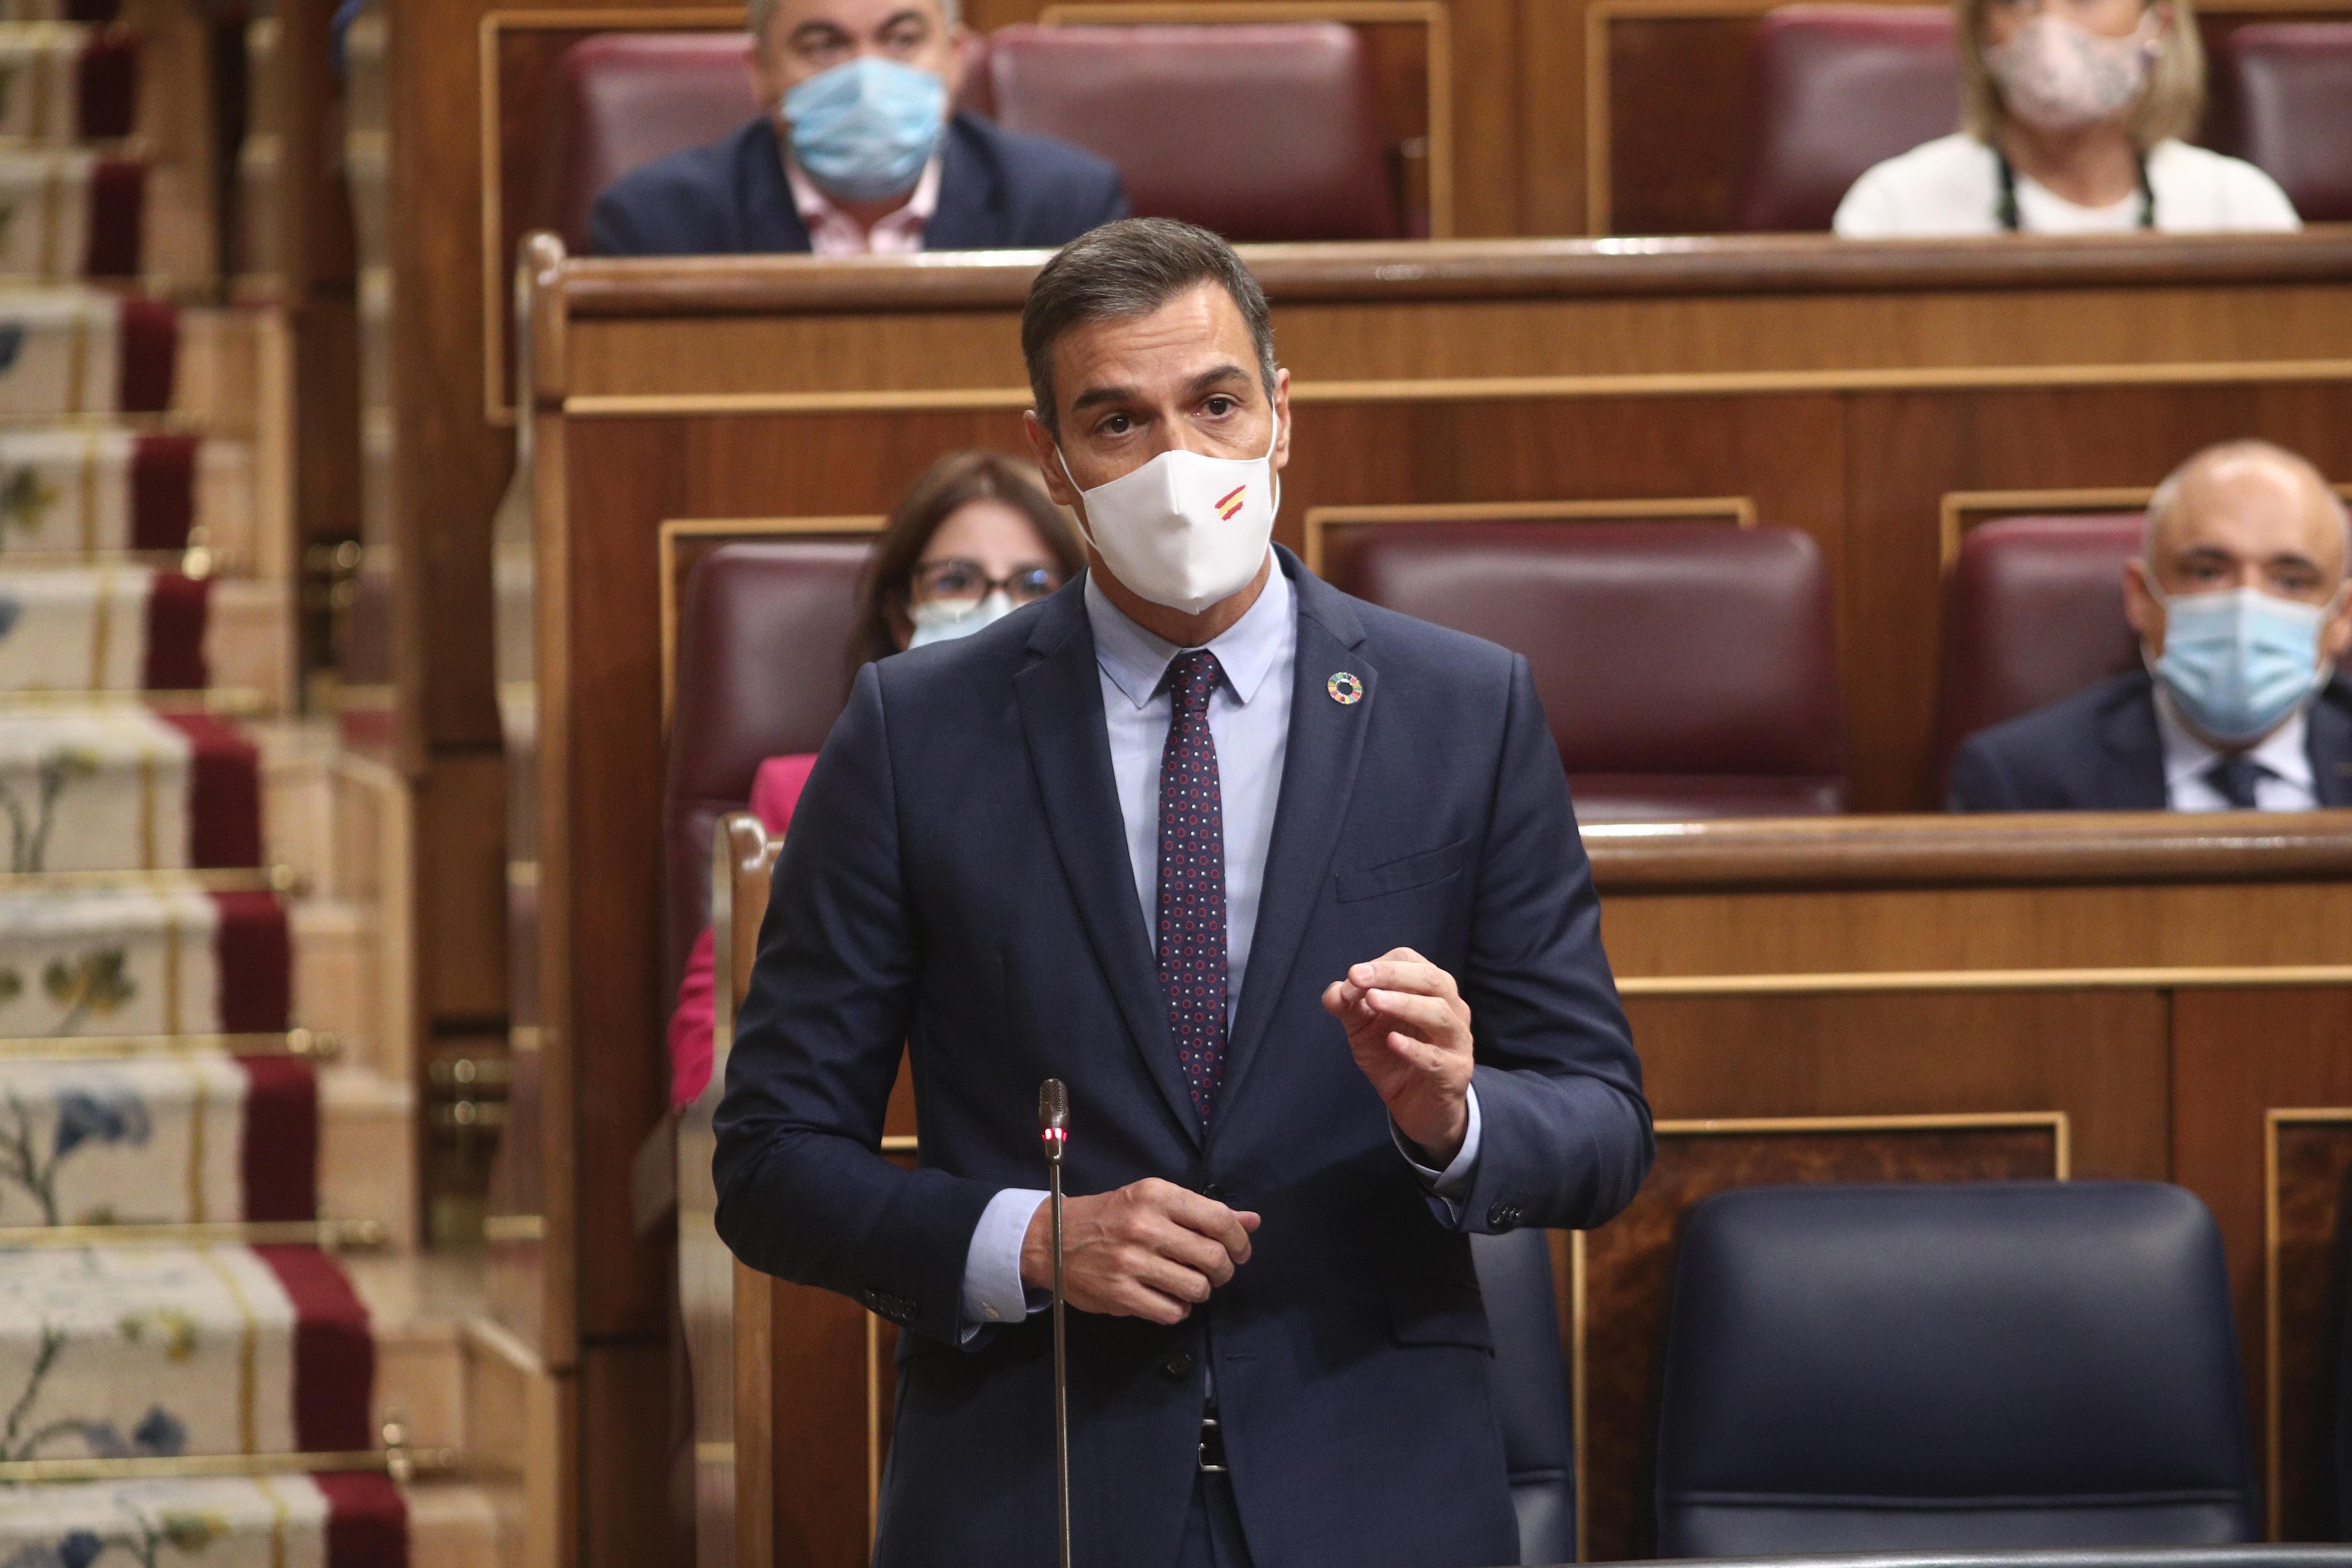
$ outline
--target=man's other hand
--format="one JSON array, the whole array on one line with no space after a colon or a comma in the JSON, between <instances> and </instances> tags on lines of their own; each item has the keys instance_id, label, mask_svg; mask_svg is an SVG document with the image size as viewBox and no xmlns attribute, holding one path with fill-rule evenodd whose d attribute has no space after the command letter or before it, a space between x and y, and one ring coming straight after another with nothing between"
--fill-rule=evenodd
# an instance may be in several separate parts
<instances>
[{"instance_id":1,"label":"man's other hand","mask_svg":"<svg viewBox=\"0 0 2352 1568\"><path fill-rule=\"evenodd\" d=\"M1409 948L1399 947L1372 962L1353 965L1345 980L1333 983L1322 995L1324 1008L1343 1023L1354 1059L1371 1082L1402 1134L1422 1152L1428 1164L1442 1171L1453 1162L1468 1132L1468 1091L1475 1063L1470 1012L1451 975Z\"/></svg>"},{"instance_id":2,"label":"man's other hand","mask_svg":"<svg viewBox=\"0 0 2352 1568\"><path fill-rule=\"evenodd\" d=\"M1165 1326L1181 1322L1251 1256L1251 1235L1261 1224L1256 1213L1242 1212L1163 1180L1150 1177L1107 1194L1064 1199L1065 1294L1070 1306L1092 1313L1139 1317ZM1052 1279L1051 1204L1040 1203L1025 1235L1021 1261L1022 1282L1030 1289L1050 1289Z\"/></svg>"}]
</instances>

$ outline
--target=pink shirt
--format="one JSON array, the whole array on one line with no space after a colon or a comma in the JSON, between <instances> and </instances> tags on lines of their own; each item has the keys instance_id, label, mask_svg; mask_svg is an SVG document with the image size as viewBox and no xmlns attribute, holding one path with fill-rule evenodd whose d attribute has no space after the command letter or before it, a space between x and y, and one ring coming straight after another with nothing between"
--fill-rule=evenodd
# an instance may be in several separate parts
<instances>
[{"instance_id":1,"label":"pink shirt","mask_svg":"<svg viewBox=\"0 0 2352 1568\"><path fill-rule=\"evenodd\" d=\"M919 254L923 247L923 231L937 207L941 162L936 154L927 164L906 205L877 220L870 231L837 206L788 154L784 160L786 175L797 212L810 236L813 254L821 256Z\"/></svg>"},{"instance_id":2,"label":"pink shirt","mask_svg":"<svg viewBox=\"0 0 2352 1568\"><path fill-rule=\"evenodd\" d=\"M673 1105L684 1106L698 1097L710 1078L713 1057L714 988L713 971L714 938L712 930L706 925L690 953L668 1032ZM784 833L816 759L815 754L797 754L766 759L756 772L748 806L772 836Z\"/></svg>"}]
</instances>

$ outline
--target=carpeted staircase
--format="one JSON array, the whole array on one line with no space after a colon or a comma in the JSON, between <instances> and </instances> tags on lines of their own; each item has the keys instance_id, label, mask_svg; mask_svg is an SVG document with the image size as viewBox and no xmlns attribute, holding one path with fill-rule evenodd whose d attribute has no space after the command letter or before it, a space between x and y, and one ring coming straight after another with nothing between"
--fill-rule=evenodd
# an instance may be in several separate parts
<instances>
[{"instance_id":1,"label":"carpeted staircase","mask_svg":"<svg viewBox=\"0 0 2352 1568\"><path fill-rule=\"evenodd\" d=\"M89 0L0 0L0 1568L255 1564L363 1568L508 1562L494 1511L435 1462L465 1446L466 1329L479 1292L466 1264L418 1253L415 1100L405 1012L405 798L388 772L339 746L331 722L298 717L283 341L261 307L207 306L142 257L142 236L186 227L155 204L168 152L144 137L140 14L108 20Z\"/></svg>"}]
</instances>

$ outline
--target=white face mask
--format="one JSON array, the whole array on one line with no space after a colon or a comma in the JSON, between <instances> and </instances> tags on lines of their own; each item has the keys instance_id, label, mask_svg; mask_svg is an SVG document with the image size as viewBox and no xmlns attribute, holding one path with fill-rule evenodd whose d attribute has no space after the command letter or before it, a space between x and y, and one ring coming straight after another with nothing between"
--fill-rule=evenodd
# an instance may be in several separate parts
<instances>
[{"instance_id":1,"label":"white face mask","mask_svg":"<svg viewBox=\"0 0 2352 1568\"><path fill-rule=\"evenodd\" d=\"M2129 108L2143 92L2159 45L2154 16L2147 16L2131 35L2118 38L2094 33L2072 21L2044 13L2025 23L2006 44L1986 49L1984 60L2008 110L2025 124L2053 133L2078 130L2113 118Z\"/></svg>"},{"instance_id":2,"label":"white face mask","mask_svg":"<svg viewBox=\"0 0 2352 1568\"><path fill-rule=\"evenodd\" d=\"M1120 583L1148 601L1194 615L1238 592L1256 575L1265 557L1278 505L1279 482L1272 468L1273 441L1258 459L1224 459L1181 450L1166 451L1124 477L1080 492L1085 503L1080 528ZM1057 451L1066 479L1076 488L1066 463Z\"/></svg>"},{"instance_id":3,"label":"white face mask","mask_svg":"<svg viewBox=\"0 0 2352 1568\"><path fill-rule=\"evenodd\" d=\"M908 647L911 648L965 637L1009 615L1015 606L1005 591L997 588L975 605L929 602L913 605L908 612L914 629Z\"/></svg>"}]
</instances>

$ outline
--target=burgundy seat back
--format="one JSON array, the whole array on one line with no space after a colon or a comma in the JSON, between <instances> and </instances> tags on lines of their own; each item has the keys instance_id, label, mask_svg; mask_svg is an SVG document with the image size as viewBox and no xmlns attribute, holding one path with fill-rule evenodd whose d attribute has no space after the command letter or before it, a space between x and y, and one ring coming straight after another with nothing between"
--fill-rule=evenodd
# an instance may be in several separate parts
<instances>
[{"instance_id":1,"label":"burgundy seat back","mask_svg":"<svg viewBox=\"0 0 2352 1568\"><path fill-rule=\"evenodd\" d=\"M1735 228L1760 232L1824 231L1852 184L1873 164L1957 130L1960 121L1958 79L1949 10L1940 5L1798 4L1774 9L1760 19L1751 41L1746 155L1732 199Z\"/></svg>"},{"instance_id":2,"label":"burgundy seat back","mask_svg":"<svg viewBox=\"0 0 2352 1568\"><path fill-rule=\"evenodd\" d=\"M757 767L768 757L818 752L844 704L850 670L845 647L855 617L856 585L869 547L857 542L793 541L728 544L711 552L691 571L681 606L663 805L667 973L673 989L696 935L709 920L712 834L719 816L746 807Z\"/></svg>"},{"instance_id":3,"label":"burgundy seat back","mask_svg":"<svg viewBox=\"0 0 2352 1568\"><path fill-rule=\"evenodd\" d=\"M1007 27L993 35L989 63L996 118L1006 129L1056 137L1089 149L1118 166L1136 214L1187 219L1238 242L1384 238L1400 233L1395 205L1378 127L1369 61L1360 36L1342 23Z\"/></svg>"},{"instance_id":4,"label":"burgundy seat back","mask_svg":"<svg viewBox=\"0 0 2352 1568\"><path fill-rule=\"evenodd\" d=\"M558 68L553 140L541 216L576 255L589 252L588 218L595 198L611 181L660 157L719 140L761 111L746 68L751 42L745 32L714 31L617 32L589 37L565 51ZM985 38L970 32L962 38L966 86L957 106L986 112Z\"/></svg>"},{"instance_id":5,"label":"burgundy seat back","mask_svg":"<svg viewBox=\"0 0 2352 1568\"><path fill-rule=\"evenodd\" d=\"M1584 819L1834 813L1843 808L1846 790L1831 588L1818 547L1800 531L1688 523L1438 522L1368 526L1334 539L1325 575L1342 589L1399 611L1496 641L1527 658Z\"/></svg>"},{"instance_id":6,"label":"burgundy seat back","mask_svg":"<svg viewBox=\"0 0 2352 1568\"><path fill-rule=\"evenodd\" d=\"M746 68L751 38L742 32L604 33L586 38L568 48L560 61L556 91L556 145L545 216L575 254L588 253L588 216L597 195L613 180L662 156L719 140L759 111Z\"/></svg>"},{"instance_id":7,"label":"burgundy seat back","mask_svg":"<svg viewBox=\"0 0 2352 1568\"><path fill-rule=\"evenodd\" d=\"M2138 642L2126 617L2121 583L2125 562L2138 552L2143 524L2141 513L2005 518L1969 531L1945 584L1937 721L1938 789L1956 749L1969 735L2068 695L2109 676L2140 667Z\"/></svg>"},{"instance_id":8,"label":"burgundy seat back","mask_svg":"<svg viewBox=\"0 0 2352 1568\"><path fill-rule=\"evenodd\" d=\"M2231 32L2221 52L2215 144L2261 167L2280 184L2305 222L2352 221L2352 23L2252 24Z\"/></svg>"}]
</instances>

